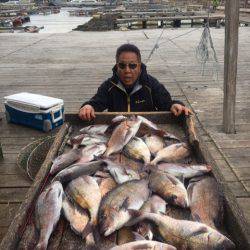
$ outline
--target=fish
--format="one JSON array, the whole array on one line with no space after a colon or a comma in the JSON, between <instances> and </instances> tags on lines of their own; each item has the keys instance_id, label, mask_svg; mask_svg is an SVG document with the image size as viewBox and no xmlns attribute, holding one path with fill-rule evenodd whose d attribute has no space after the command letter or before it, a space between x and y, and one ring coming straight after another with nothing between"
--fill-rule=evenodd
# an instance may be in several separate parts
<instances>
[{"instance_id":1,"label":"fish","mask_svg":"<svg viewBox=\"0 0 250 250\"><path fill-rule=\"evenodd\" d=\"M66 194L71 197L74 201L84 209L88 210L90 214L90 221L91 225L96 226L97 224L97 219L98 211L101 200L101 193L98 185L96 181L93 177L85 175L83 175L73 180L67 185L66 190Z\"/></svg>"},{"instance_id":2,"label":"fish","mask_svg":"<svg viewBox=\"0 0 250 250\"><path fill-rule=\"evenodd\" d=\"M105 195L101 202L98 217L100 233L106 236L123 227L133 216L134 210L139 210L144 203L149 197L148 180L142 179L144 180L134 180L126 182L118 186Z\"/></svg>"},{"instance_id":3,"label":"fish","mask_svg":"<svg viewBox=\"0 0 250 250\"><path fill-rule=\"evenodd\" d=\"M166 147L157 152L157 153L154 159L150 163L151 165L155 165L159 162L161 161L170 162L177 162L191 155L189 154L191 153L187 144L185 143L177 143Z\"/></svg>"},{"instance_id":4,"label":"fish","mask_svg":"<svg viewBox=\"0 0 250 250\"><path fill-rule=\"evenodd\" d=\"M157 164L156 168L161 171L163 171L175 176L181 180L193 178L194 177L203 175L207 173L211 172L212 168L210 165L203 164L201 165L190 165L184 164L164 163L159 163L161 164Z\"/></svg>"},{"instance_id":5,"label":"fish","mask_svg":"<svg viewBox=\"0 0 250 250\"><path fill-rule=\"evenodd\" d=\"M126 156L122 153L118 153L120 154L114 154L109 157L110 160L116 163L127 166L131 169L138 172L141 172L144 166L144 163L137 161L135 161Z\"/></svg>"},{"instance_id":6,"label":"fish","mask_svg":"<svg viewBox=\"0 0 250 250\"><path fill-rule=\"evenodd\" d=\"M52 181L59 181L63 184L68 182L82 175L90 175L94 173L99 170L103 169L103 168L108 165L102 160L97 160L99 161L94 161L87 163L81 163L72 165L66 169L65 169L61 171L54 177Z\"/></svg>"},{"instance_id":7,"label":"fish","mask_svg":"<svg viewBox=\"0 0 250 250\"><path fill-rule=\"evenodd\" d=\"M149 178L149 186L152 191L157 194L165 200L170 204L176 205L184 208L188 207L188 200L187 191L184 186L182 182L180 181L175 177L167 173L157 170L159 171L151 171Z\"/></svg>"},{"instance_id":8,"label":"fish","mask_svg":"<svg viewBox=\"0 0 250 250\"><path fill-rule=\"evenodd\" d=\"M105 144L107 143L109 138L107 135L97 134L79 134L81 135L74 136L74 137L69 139L67 143L68 144L74 147L82 146L86 146L96 144Z\"/></svg>"},{"instance_id":9,"label":"fish","mask_svg":"<svg viewBox=\"0 0 250 250\"><path fill-rule=\"evenodd\" d=\"M166 208L166 212L164 214L176 219L181 220L190 220L191 218L191 214L189 209L187 208L183 208L175 206L168 204L167 204Z\"/></svg>"},{"instance_id":10,"label":"fish","mask_svg":"<svg viewBox=\"0 0 250 250\"><path fill-rule=\"evenodd\" d=\"M104 144L93 144L95 145L90 145L83 148L81 152L81 158L77 161L78 165L80 163L84 163L92 161L96 159L102 155L103 155L106 150L106 145Z\"/></svg>"},{"instance_id":11,"label":"fish","mask_svg":"<svg viewBox=\"0 0 250 250\"><path fill-rule=\"evenodd\" d=\"M130 158L134 159L135 160L143 161L145 165L150 163L151 155L150 151L148 147L142 139L138 137L134 137L128 144L127 143L123 149L124 154Z\"/></svg>"},{"instance_id":12,"label":"fish","mask_svg":"<svg viewBox=\"0 0 250 250\"><path fill-rule=\"evenodd\" d=\"M121 123L121 122L126 120L129 118L127 117L122 115L118 115L116 116L111 120L111 124L117 123Z\"/></svg>"},{"instance_id":13,"label":"fish","mask_svg":"<svg viewBox=\"0 0 250 250\"><path fill-rule=\"evenodd\" d=\"M63 207L63 214L70 224L71 229L77 234L81 236L83 236L83 233L85 229L89 222L89 217L87 211L74 204L68 199L66 195L64 195L63 198L62 209Z\"/></svg>"},{"instance_id":14,"label":"fish","mask_svg":"<svg viewBox=\"0 0 250 250\"><path fill-rule=\"evenodd\" d=\"M205 176L207 177L195 178L199 180L196 180L191 179L187 189L190 205L191 213L193 220L204 223L209 226L213 228L218 228L222 225L223 217L223 201L222 196L219 190L218 184L214 178L210 176Z\"/></svg>"},{"instance_id":15,"label":"fish","mask_svg":"<svg viewBox=\"0 0 250 250\"><path fill-rule=\"evenodd\" d=\"M101 192L101 196L102 198L109 192L117 186L117 183L112 179L114 178L102 178L99 184L99 187Z\"/></svg>"},{"instance_id":16,"label":"fish","mask_svg":"<svg viewBox=\"0 0 250 250\"><path fill-rule=\"evenodd\" d=\"M50 174L53 175L59 172L69 166L73 163L80 159L81 157L81 150L77 148L74 148L68 151L68 152L63 154L59 156L54 160L50 170Z\"/></svg>"},{"instance_id":17,"label":"fish","mask_svg":"<svg viewBox=\"0 0 250 250\"><path fill-rule=\"evenodd\" d=\"M137 117L140 121L141 119L141 125L138 131L137 137L142 137L146 135L147 134L160 136L161 137L168 140L172 140L177 142L181 142L179 141L181 140L174 135L162 129L161 129L155 124L149 120L142 116L138 115Z\"/></svg>"},{"instance_id":18,"label":"fish","mask_svg":"<svg viewBox=\"0 0 250 250\"><path fill-rule=\"evenodd\" d=\"M35 216L36 226L40 233L39 240L36 246L36 249L46 249L48 244L48 241L50 237L60 218L61 211L62 207L63 188L60 182L56 181L49 185L40 195L37 201L35 208Z\"/></svg>"},{"instance_id":19,"label":"fish","mask_svg":"<svg viewBox=\"0 0 250 250\"><path fill-rule=\"evenodd\" d=\"M121 184L130 180L139 180L140 178L140 176L137 171L135 171L125 165L120 165L122 164L115 163L109 160L105 160L106 164L107 162L107 166L106 168L109 172L116 182L116 183Z\"/></svg>"},{"instance_id":20,"label":"fish","mask_svg":"<svg viewBox=\"0 0 250 250\"><path fill-rule=\"evenodd\" d=\"M175 247L168 244L156 241L141 240L139 241L135 241L127 243L122 245L116 246L110 249L111 250L178 250Z\"/></svg>"},{"instance_id":21,"label":"fish","mask_svg":"<svg viewBox=\"0 0 250 250\"><path fill-rule=\"evenodd\" d=\"M165 147L165 143L162 137L155 135L148 135L148 134L143 137L143 138L150 151L153 156L155 156L157 152L164 148Z\"/></svg>"},{"instance_id":22,"label":"fish","mask_svg":"<svg viewBox=\"0 0 250 250\"><path fill-rule=\"evenodd\" d=\"M100 124L96 125L92 125L85 127L84 127L79 131L83 134L87 134L92 135L99 134L104 135L107 130L109 126L110 125L103 124Z\"/></svg>"},{"instance_id":23,"label":"fish","mask_svg":"<svg viewBox=\"0 0 250 250\"><path fill-rule=\"evenodd\" d=\"M133 232L131 227L123 227L117 231L117 245L119 245L126 244L126 243L134 241L135 239Z\"/></svg>"},{"instance_id":24,"label":"fish","mask_svg":"<svg viewBox=\"0 0 250 250\"><path fill-rule=\"evenodd\" d=\"M234 243L228 238L216 230L202 223L192 221L184 220L178 220L170 217L166 215L151 213L143 213L139 216L133 220L133 223L137 223L142 220L147 220L151 221L156 225L159 232L161 236L167 243L172 245L179 249L198 250L227 249L234 249L235 247Z\"/></svg>"},{"instance_id":25,"label":"fish","mask_svg":"<svg viewBox=\"0 0 250 250\"><path fill-rule=\"evenodd\" d=\"M162 198L157 195L153 195L146 201L142 207L141 206L140 212L145 213L143 212L160 213L165 213L166 211L166 202ZM144 221L143 222L139 222L136 226L136 231L146 239L148 240L152 240L154 235L152 225L151 223Z\"/></svg>"},{"instance_id":26,"label":"fish","mask_svg":"<svg viewBox=\"0 0 250 250\"><path fill-rule=\"evenodd\" d=\"M133 117L122 122L115 128L109 140L107 145L107 149L105 153L106 158L107 157L112 154L121 152L121 151L126 144L134 137L140 127L141 121Z\"/></svg>"}]
</instances>

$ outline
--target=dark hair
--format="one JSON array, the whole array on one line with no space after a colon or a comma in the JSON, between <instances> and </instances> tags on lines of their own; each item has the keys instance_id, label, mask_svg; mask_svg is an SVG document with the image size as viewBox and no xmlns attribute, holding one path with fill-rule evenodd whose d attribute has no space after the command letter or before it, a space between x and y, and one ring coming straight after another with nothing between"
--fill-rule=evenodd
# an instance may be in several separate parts
<instances>
[{"instance_id":1,"label":"dark hair","mask_svg":"<svg viewBox=\"0 0 250 250\"><path fill-rule=\"evenodd\" d=\"M140 51L137 46L136 46L132 44L126 43L128 44L124 44L119 47L118 48L116 52L116 61L117 63L119 56L122 54L120 53L127 52L134 52L137 56L140 63L141 61L141 55Z\"/></svg>"}]
</instances>

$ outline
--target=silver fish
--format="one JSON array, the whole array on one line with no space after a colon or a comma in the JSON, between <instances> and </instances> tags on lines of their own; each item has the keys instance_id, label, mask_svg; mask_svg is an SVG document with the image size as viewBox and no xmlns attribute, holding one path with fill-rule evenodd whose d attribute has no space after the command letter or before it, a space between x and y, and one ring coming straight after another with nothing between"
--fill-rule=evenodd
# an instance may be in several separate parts
<instances>
[{"instance_id":1,"label":"silver fish","mask_svg":"<svg viewBox=\"0 0 250 250\"><path fill-rule=\"evenodd\" d=\"M143 138L150 151L153 156L157 154L156 153L165 147L165 143L162 137L155 135L145 135L144 138Z\"/></svg>"},{"instance_id":2,"label":"silver fish","mask_svg":"<svg viewBox=\"0 0 250 250\"><path fill-rule=\"evenodd\" d=\"M165 163L161 163L156 166L158 170L160 170L166 172L175 176L182 180L184 179L188 179L196 176L200 176L210 172L212 169L213 168L209 165L204 165L206 164L200 165L191 165L183 164Z\"/></svg>"},{"instance_id":3,"label":"silver fish","mask_svg":"<svg viewBox=\"0 0 250 250\"><path fill-rule=\"evenodd\" d=\"M223 202L221 194L218 185L216 181L213 177L208 176L206 177L201 177L196 181L192 179L188 186L187 193L188 191L188 195L190 202L190 206L192 218L197 221L204 223L209 226L215 228L221 226L223 218Z\"/></svg>"},{"instance_id":4,"label":"silver fish","mask_svg":"<svg viewBox=\"0 0 250 250\"><path fill-rule=\"evenodd\" d=\"M93 226L97 225L97 217L99 206L101 199L101 193L98 185L96 181L93 177L85 175L83 175L71 181L68 185L66 189L66 193L71 197L73 198L75 202L83 208L89 210L91 219L90 221Z\"/></svg>"},{"instance_id":5,"label":"silver fish","mask_svg":"<svg viewBox=\"0 0 250 250\"><path fill-rule=\"evenodd\" d=\"M140 178L139 174L135 171L131 169L131 168L124 165L123 165L107 160L104 161L107 163L107 169L113 178L115 179L116 183L120 184L126 182L130 180L139 180Z\"/></svg>"},{"instance_id":6,"label":"silver fish","mask_svg":"<svg viewBox=\"0 0 250 250\"><path fill-rule=\"evenodd\" d=\"M154 222L158 228L158 231L165 241L174 246L178 249L203 250L222 249L233 249L235 246L233 242L221 233L206 225L201 223L185 220L177 220L165 215L156 214L152 213L145 213L133 220L134 223L145 219Z\"/></svg>"},{"instance_id":7,"label":"silver fish","mask_svg":"<svg viewBox=\"0 0 250 250\"><path fill-rule=\"evenodd\" d=\"M40 233L40 235L38 243L36 247L36 249L46 249L48 244L48 241L51 235L59 220L61 212L62 204L63 188L60 182L54 182L50 185L49 185L47 189L41 193L38 199L36 204L35 211L36 226Z\"/></svg>"},{"instance_id":8,"label":"silver fish","mask_svg":"<svg viewBox=\"0 0 250 250\"><path fill-rule=\"evenodd\" d=\"M71 228L76 234L81 235L88 224L89 220L89 217L87 212L83 209L79 208L75 205L68 199L66 195L64 195L63 200L62 206L64 215L67 220L69 221Z\"/></svg>"},{"instance_id":9,"label":"silver fish","mask_svg":"<svg viewBox=\"0 0 250 250\"><path fill-rule=\"evenodd\" d=\"M175 177L167 173L157 170L159 171L152 171L149 178L149 186L153 192L154 192L160 196L168 202L168 203L183 207L183 208L188 207L188 199L187 192L182 182L180 181Z\"/></svg>"},{"instance_id":10,"label":"silver fish","mask_svg":"<svg viewBox=\"0 0 250 250\"><path fill-rule=\"evenodd\" d=\"M184 159L186 157L190 156L190 151L188 145L185 143L176 143L178 144L173 144L169 146L164 148L157 153L154 159L150 164L155 165L159 162L161 161L170 162L177 162Z\"/></svg>"},{"instance_id":11,"label":"silver fish","mask_svg":"<svg viewBox=\"0 0 250 250\"><path fill-rule=\"evenodd\" d=\"M108 129L108 125L104 124L99 124L101 125L97 124L99 125L92 125L85 127L84 127L81 129L80 130L81 133L86 134L92 135L93 134L105 134L106 130Z\"/></svg>"},{"instance_id":12,"label":"silver fish","mask_svg":"<svg viewBox=\"0 0 250 250\"><path fill-rule=\"evenodd\" d=\"M153 241L144 240L140 241L135 241L127 243L122 245L116 246L110 249L111 250L177 250L175 247L168 244L156 241Z\"/></svg>"},{"instance_id":13,"label":"silver fish","mask_svg":"<svg viewBox=\"0 0 250 250\"><path fill-rule=\"evenodd\" d=\"M125 155L133 159L142 161L146 164L149 164L150 162L151 154L148 147L142 139L138 137L134 137L124 148L123 151Z\"/></svg>"},{"instance_id":14,"label":"silver fish","mask_svg":"<svg viewBox=\"0 0 250 250\"><path fill-rule=\"evenodd\" d=\"M105 156L107 157L112 154L120 152L123 148L135 135L140 127L141 121L135 118L128 119L120 123L114 130L108 142L107 147L107 151L106 149Z\"/></svg>"},{"instance_id":15,"label":"silver fish","mask_svg":"<svg viewBox=\"0 0 250 250\"><path fill-rule=\"evenodd\" d=\"M60 172L54 177L53 181L60 181L61 183L65 183L70 181L82 175L90 175L94 173L99 170L103 169L108 164L103 161L104 160L100 160L98 161L94 161L87 163L81 163L72 165L66 169L65 169Z\"/></svg>"},{"instance_id":16,"label":"silver fish","mask_svg":"<svg viewBox=\"0 0 250 250\"><path fill-rule=\"evenodd\" d=\"M67 143L72 146L74 147L78 147L79 145L84 146L86 146L94 144L106 144L108 141L109 137L107 135L97 134L82 134L75 136L69 139Z\"/></svg>"},{"instance_id":17,"label":"silver fish","mask_svg":"<svg viewBox=\"0 0 250 250\"><path fill-rule=\"evenodd\" d=\"M84 163L92 161L96 159L102 155L103 155L106 150L106 145L104 144L92 144L94 145L90 145L83 148L81 152L81 157L77 162L77 164L82 163Z\"/></svg>"},{"instance_id":18,"label":"silver fish","mask_svg":"<svg viewBox=\"0 0 250 250\"><path fill-rule=\"evenodd\" d=\"M147 134L156 135L157 135L168 140L173 140L178 142L181 140L174 135L162 129L161 129L155 124L149 120L142 116L137 116L138 119L142 121L140 128L138 131L138 135L136 136L143 136Z\"/></svg>"},{"instance_id":19,"label":"silver fish","mask_svg":"<svg viewBox=\"0 0 250 250\"><path fill-rule=\"evenodd\" d=\"M54 160L50 170L50 174L53 175L60 171L64 169L76 161L80 159L81 155L81 150L77 148L74 148L72 149L66 153L63 154L59 156Z\"/></svg>"},{"instance_id":20,"label":"silver fish","mask_svg":"<svg viewBox=\"0 0 250 250\"><path fill-rule=\"evenodd\" d=\"M143 204L149 197L148 180L133 180L124 183L118 186L114 189L108 193L106 195L102 200L101 203L98 216L99 220L99 225L101 234L104 234L105 237L124 226L133 216L131 212L133 210L139 210Z\"/></svg>"},{"instance_id":21,"label":"silver fish","mask_svg":"<svg viewBox=\"0 0 250 250\"><path fill-rule=\"evenodd\" d=\"M160 197L156 195L154 195L147 200L149 201L146 201L140 210L140 212L145 213L143 212L158 213L165 213L166 211L166 202ZM146 239L148 240L152 240L154 235L152 225L148 222L142 221L144 222L139 222L136 227L136 231Z\"/></svg>"}]
</instances>

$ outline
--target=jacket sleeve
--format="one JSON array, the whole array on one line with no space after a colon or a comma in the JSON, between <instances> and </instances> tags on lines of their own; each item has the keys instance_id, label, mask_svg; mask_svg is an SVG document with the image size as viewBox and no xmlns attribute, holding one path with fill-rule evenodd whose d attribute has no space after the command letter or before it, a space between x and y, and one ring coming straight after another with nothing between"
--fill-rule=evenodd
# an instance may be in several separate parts
<instances>
[{"instance_id":1,"label":"jacket sleeve","mask_svg":"<svg viewBox=\"0 0 250 250\"><path fill-rule=\"evenodd\" d=\"M82 104L81 108L86 105L88 104L92 106L93 107L95 111L100 112L104 111L108 106L108 86L107 82L105 82L101 84L101 85L98 89L96 94L88 101Z\"/></svg>"},{"instance_id":2,"label":"jacket sleeve","mask_svg":"<svg viewBox=\"0 0 250 250\"><path fill-rule=\"evenodd\" d=\"M156 79L152 77L151 76L151 81L152 83L151 88L152 92L152 96L154 104L158 111L169 111L172 105L176 103L180 104L184 106L184 104L180 101L176 100L172 100L170 93L167 90L163 84L159 83L160 82Z\"/></svg>"}]
</instances>

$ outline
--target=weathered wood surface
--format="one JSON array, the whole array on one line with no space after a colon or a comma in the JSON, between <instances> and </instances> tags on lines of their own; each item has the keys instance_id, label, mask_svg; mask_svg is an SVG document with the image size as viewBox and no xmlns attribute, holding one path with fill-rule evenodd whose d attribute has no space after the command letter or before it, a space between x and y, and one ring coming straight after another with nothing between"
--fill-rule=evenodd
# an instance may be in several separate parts
<instances>
[{"instance_id":1,"label":"weathered wood surface","mask_svg":"<svg viewBox=\"0 0 250 250\"><path fill-rule=\"evenodd\" d=\"M210 29L219 61L219 80L215 82L212 73L212 63L208 63L204 76L202 76L200 63L195 59L195 48L200 40L202 29L166 29L163 34L160 46L153 55L147 66L149 72L165 85L174 98L181 100L192 108L198 119L197 127L205 128L202 136L209 145L211 155L220 161L222 171L227 183L237 198L245 198L244 202L239 203L249 221L250 200L249 193L249 179L246 175L250 158L249 153L250 129L250 87L249 83L250 71L250 49L249 44L250 28L243 27L239 29L239 48L236 105L236 134L227 135L223 133L222 123L223 93L224 29ZM140 46L143 60L147 58L157 38L160 34L161 30L144 30L149 39L147 39L141 30L127 32L114 31L108 32L72 32L68 34L0 34L0 74L1 78L0 85L0 112L4 111L3 100L4 96L23 91L27 91L56 97L64 99L66 113L77 113L80 105L95 93L96 89L103 80L110 76L116 49L120 44L128 41ZM15 188L8 181L13 179L8 179L6 175L13 175L18 178L17 185L20 189L20 183L24 183L23 192L26 192L27 179L15 164L18 151L30 142L47 134L28 128L12 124L7 125L4 118L0 123L0 136L5 160L0 162L0 176L5 175L6 184L4 184L3 190ZM22 194L4 196L4 190L0 195L0 200L17 201L22 198ZM0 225L0 239L5 233L7 228ZM168 38L174 38L189 31L193 31L169 42ZM240 152L240 157L233 150Z\"/></svg>"},{"instance_id":2,"label":"weathered wood surface","mask_svg":"<svg viewBox=\"0 0 250 250\"><path fill-rule=\"evenodd\" d=\"M239 15L239 0L233 0L231 1L226 1L225 8L225 41L224 64L224 94L223 117L223 125L225 133L235 133L235 111L236 89L237 63L238 51L238 37Z\"/></svg>"},{"instance_id":3,"label":"weathered wood surface","mask_svg":"<svg viewBox=\"0 0 250 250\"><path fill-rule=\"evenodd\" d=\"M26 197L17 213L14 218L11 218L11 223L8 229L7 236L1 241L0 249L15 249L25 230L26 226L29 221L29 216L33 214L35 205L33 201L36 200L39 195L43 190L45 186L46 182L46 177L48 174L52 161L56 156L59 149L68 130L68 125L64 124L59 131L49 152L37 175L36 179L33 183L28 192Z\"/></svg>"}]
</instances>

